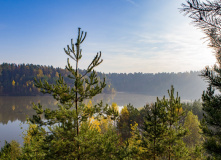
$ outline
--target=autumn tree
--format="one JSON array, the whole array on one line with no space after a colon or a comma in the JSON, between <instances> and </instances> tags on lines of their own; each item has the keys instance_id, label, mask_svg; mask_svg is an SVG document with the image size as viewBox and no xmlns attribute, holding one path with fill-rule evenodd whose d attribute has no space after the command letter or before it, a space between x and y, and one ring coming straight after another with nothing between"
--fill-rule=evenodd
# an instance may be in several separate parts
<instances>
[{"instance_id":1,"label":"autumn tree","mask_svg":"<svg viewBox=\"0 0 221 160\"><path fill-rule=\"evenodd\" d=\"M206 67L202 72L202 77L207 81L209 85L207 89L202 96L203 104L202 102L204 112L205 112L204 116L204 120L202 122L202 129L203 133L207 138L204 144L205 149L206 148L207 152L218 159L221 158L221 113L221 96L219 93L221 90L221 33L221 18L220 20L221 14L221 1L211 1L201 2L198 0L188 0L186 4L183 4L183 8L181 10L191 18L196 26L204 31L209 41L209 45L215 52L217 62L212 68ZM218 91L216 95L215 93L216 89Z\"/></svg>"},{"instance_id":2,"label":"autumn tree","mask_svg":"<svg viewBox=\"0 0 221 160\"><path fill-rule=\"evenodd\" d=\"M202 141L202 137L200 133L201 132L200 127L200 122L198 121L198 117L195 115L190 111L187 114L187 115L184 122L184 128L188 129L188 133L185 137L184 140L188 147L192 148L193 147L196 145L199 145Z\"/></svg>"},{"instance_id":3,"label":"autumn tree","mask_svg":"<svg viewBox=\"0 0 221 160\"><path fill-rule=\"evenodd\" d=\"M127 106L124 106L121 111L120 114L119 119L117 125L118 130L121 134L124 141L125 140L130 137L130 124L131 124L129 120L129 113L127 109Z\"/></svg>"},{"instance_id":4,"label":"autumn tree","mask_svg":"<svg viewBox=\"0 0 221 160\"><path fill-rule=\"evenodd\" d=\"M129 103L128 105L123 107L119 115L117 124L117 128L119 132L122 136L123 142L132 136L131 131L132 133L132 126L138 125L137 128L140 128L142 122L139 110L133 106L133 105Z\"/></svg>"},{"instance_id":5,"label":"autumn tree","mask_svg":"<svg viewBox=\"0 0 221 160\"><path fill-rule=\"evenodd\" d=\"M185 118L184 124L184 128L188 130L188 132L186 136L184 137L184 141L187 146L191 157L197 159L203 159L204 157L204 151L202 147L203 139L202 134L201 136L200 122L198 121L198 117L191 112L193 111L188 111L187 116Z\"/></svg>"}]
</instances>

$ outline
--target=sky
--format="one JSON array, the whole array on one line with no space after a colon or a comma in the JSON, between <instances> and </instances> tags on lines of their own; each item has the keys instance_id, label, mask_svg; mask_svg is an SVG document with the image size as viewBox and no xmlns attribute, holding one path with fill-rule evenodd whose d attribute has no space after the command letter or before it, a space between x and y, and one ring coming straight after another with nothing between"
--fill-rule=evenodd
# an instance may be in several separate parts
<instances>
[{"instance_id":1,"label":"sky","mask_svg":"<svg viewBox=\"0 0 221 160\"><path fill-rule=\"evenodd\" d=\"M180 12L181 4L187 2L183 0L86 0L0 0L0 63L33 64L37 64L64 68L67 63L67 56L64 52L64 48L68 45L70 45L71 39L76 40L79 26L82 30L87 32L87 36L81 47L82 49L82 59L79 63L79 68L86 69L97 52L101 51L103 62L95 70L106 73L128 73L141 72L145 73L174 72L198 71L203 69L207 66L211 66L216 62L213 50L207 47L207 42L204 34L201 30L196 28L189 17ZM75 61L71 61L71 65L75 65Z\"/></svg>"}]
</instances>

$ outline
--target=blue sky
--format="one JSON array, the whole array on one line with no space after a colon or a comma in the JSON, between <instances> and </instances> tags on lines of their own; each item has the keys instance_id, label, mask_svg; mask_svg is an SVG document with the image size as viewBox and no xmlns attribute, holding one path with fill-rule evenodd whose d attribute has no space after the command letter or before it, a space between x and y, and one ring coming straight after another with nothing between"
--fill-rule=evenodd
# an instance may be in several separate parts
<instances>
[{"instance_id":1,"label":"blue sky","mask_svg":"<svg viewBox=\"0 0 221 160\"><path fill-rule=\"evenodd\" d=\"M70 43L71 38L76 39L77 33L77 28L81 27L83 31L87 31L88 34L86 39L82 45L83 57L80 63L80 68L86 68L90 61L98 51L102 51L102 57L104 61L96 70L107 73L112 72L124 72L128 73L139 72L147 73L170 72L182 72L194 70L201 70L207 65L212 66L215 62L214 52L208 47L205 39L201 39L205 36L199 29L195 28L188 17L184 17L179 11L180 6L186 0L171 0L167 1L163 0L0 0L0 63L30 63L65 68L67 57L62 49Z\"/></svg>"}]
</instances>

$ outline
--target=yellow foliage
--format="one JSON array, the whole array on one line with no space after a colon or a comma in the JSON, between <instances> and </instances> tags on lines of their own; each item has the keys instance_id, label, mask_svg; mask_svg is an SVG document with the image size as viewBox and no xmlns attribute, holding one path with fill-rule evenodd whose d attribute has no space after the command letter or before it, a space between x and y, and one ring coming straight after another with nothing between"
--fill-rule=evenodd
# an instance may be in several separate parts
<instances>
[{"instance_id":1,"label":"yellow foliage","mask_svg":"<svg viewBox=\"0 0 221 160\"><path fill-rule=\"evenodd\" d=\"M116 111L119 112L119 108L117 104L118 103L114 103L114 101L111 106L115 112Z\"/></svg>"},{"instance_id":2,"label":"yellow foliage","mask_svg":"<svg viewBox=\"0 0 221 160\"><path fill-rule=\"evenodd\" d=\"M37 129L37 125L35 124L29 124L29 129L28 127L27 133L24 138L24 142L22 143L27 144L29 144L32 138L33 132L34 134L36 127Z\"/></svg>"},{"instance_id":3,"label":"yellow foliage","mask_svg":"<svg viewBox=\"0 0 221 160\"><path fill-rule=\"evenodd\" d=\"M13 79L12 84L12 86L15 86L15 81Z\"/></svg>"},{"instance_id":4,"label":"yellow foliage","mask_svg":"<svg viewBox=\"0 0 221 160\"><path fill-rule=\"evenodd\" d=\"M59 77L59 73L57 72L56 71L55 77Z\"/></svg>"},{"instance_id":5,"label":"yellow foliage","mask_svg":"<svg viewBox=\"0 0 221 160\"><path fill-rule=\"evenodd\" d=\"M106 132L111 125L112 125L112 121L110 117L106 117L108 118L103 118L100 120L100 124L101 132Z\"/></svg>"},{"instance_id":6,"label":"yellow foliage","mask_svg":"<svg viewBox=\"0 0 221 160\"><path fill-rule=\"evenodd\" d=\"M189 147L194 147L192 146L197 145L201 143L202 143L202 138L201 133L200 135L201 130L199 126L200 126L200 122L198 120L198 116L193 114L192 111L190 111L187 113L187 117L185 118L184 127L189 131L187 135L184 137L184 141L187 145Z\"/></svg>"},{"instance_id":7,"label":"yellow foliage","mask_svg":"<svg viewBox=\"0 0 221 160\"><path fill-rule=\"evenodd\" d=\"M180 115L183 111L182 107L178 108L176 108L176 113L177 111Z\"/></svg>"},{"instance_id":8,"label":"yellow foliage","mask_svg":"<svg viewBox=\"0 0 221 160\"><path fill-rule=\"evenodd\" d=\"M93 105L91 100L90 99L87 105L88 108L91 108Z\"/></svg>"},{"instance_id":9,"label":"yellow foliage","mask_svg":"<svg viewBox=\"0 0 221 160\"><path fill-rule=\"evenodd\" d=\"M131 126L131 138L128 139L129 145L129 147L133 150L137 150L138 153L136 154L140 155L145 152L146 152L146 149L141 146L142 141L139 133L138 127L138 123L134 122L136 123L134 125L130 124Z\"/></svg>"},{"instance_id":10,"label":"yellow foliage","mask_svg":"<svg viewBox=\"0 0 221 160\"><path fill-rule=\"evenodd\" d=\"M13 112L15 109L15 105L13 105L12 108Z\"/></svg>"},{"instance_id":11,"label":"yellow foliage","mask_svg":"<svg viewBox=\"0 0 221 160\"><path fill-rule=\"evenodd\" d=\"M89 121L91 124L91 129L97 129L98 131L98 132L102 133L108 130L108 129L112 123L112 121L110 117L99 119L101 120L95 119L93 118L95 117L91 117L90 119L89 117Z\"/></svg>"},{"instance_id":12,"label":"yellow foliage","mask_svg":"<svg viewBox=\"0 0 221 160\"><path fill-rule=\"evenodd\" d=\"M100 133L101 131L100 126L100 122L96 119L93 118L95 117L91 117L90 119L89 117L89 121L91 124L91 129L97 129Z\"/></svg>"},{"instance_id":13,"label":"yellow foliage","mask_svg":"<svg viewBox=\"0 0 221 160\"><path fill-rule=\"evenodd\" d=\"M31 106L27 105L26 104L26 109L28 109L33 108Z\"/></svg>"},{"instance_id":14,"label":"yellow foliage","mask_svg":"<svg viewBox=\"0 0 221 160\"><path fill-rule=\"evenodd\" d=\"M135 134L136 129L137 131L138 123L135 122L134 125L130 124L132 132L131 130L131 132L132 138Z\"/></svg>"},{"instance_id":15,"label":"yellow foliage","mask_svg":"<svg viewBox=\"0 0 221 160\"><path fill-rule=\"evenodd\" d=\"M40 78L38 77L43 77L43 72L40 68L38 71L37 77Z\"/></svg>"},{"instance_id":16,"label":"yellow foliage","mask_svg":"<svg viewBox=\"0 0 221 160\"><path fill-rule=\"evenodd\" d=\"M128 111L126 106L125 105L121 111L121 115L120 115L124 120L128 120L129 118L129 111Z\"/></svg>"}]
</instances>

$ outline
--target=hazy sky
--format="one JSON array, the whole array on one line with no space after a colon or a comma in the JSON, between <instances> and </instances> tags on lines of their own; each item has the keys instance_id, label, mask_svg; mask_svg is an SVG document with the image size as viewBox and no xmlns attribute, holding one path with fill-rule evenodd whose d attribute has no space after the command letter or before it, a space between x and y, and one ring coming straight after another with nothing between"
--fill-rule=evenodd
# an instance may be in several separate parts
<instances>
[{"instance_id":1,"label":"hazy sky","mask_svg":"<svg viewBox=\"0 0 221 160\"><path fill-rule=\"evenodd\" d=\"M107 73L112 72L124 72L128 73L133 72L153 73L162 72L182 72L194 70L201 70L207 65L211 66L215 63L215 59L213 51L207 47L207 43L205 43L204 35L200 30L195 28L188 17L184 17L179 11L181 4L186 0L0 0L0 63L30 63L65 68L67 57L63 50L72 38L76 41L77 32L77 28L81 27L83 31L88 31L87 37L82 45L83 55L80 68L86 68L90 61L98 51L102 51L102 57L104 61L96 70Z\"/></svg>"}]
</instances>

